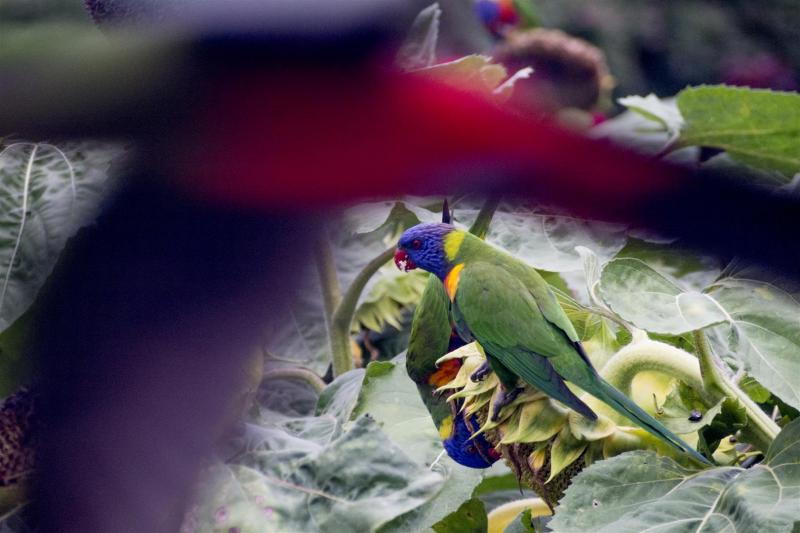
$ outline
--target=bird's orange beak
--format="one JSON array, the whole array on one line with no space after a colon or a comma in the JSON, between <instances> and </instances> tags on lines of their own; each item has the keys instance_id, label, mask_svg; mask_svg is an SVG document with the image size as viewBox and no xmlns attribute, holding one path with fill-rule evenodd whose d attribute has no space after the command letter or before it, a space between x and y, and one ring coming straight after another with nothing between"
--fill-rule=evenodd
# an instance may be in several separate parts
<instances>
[{"instance_id":1,"label":"bird's orange beak","mask_svg":"<svg viewBox=\"0 0 800 533\"><path fill-rule=\"evenodd\" d=\"M402 249L398 248L394 256L394 261L397 267L401 270L407 272L418 267L416 265L413 261L408 255L406 251Z\"/></svg>"}]
</instances>

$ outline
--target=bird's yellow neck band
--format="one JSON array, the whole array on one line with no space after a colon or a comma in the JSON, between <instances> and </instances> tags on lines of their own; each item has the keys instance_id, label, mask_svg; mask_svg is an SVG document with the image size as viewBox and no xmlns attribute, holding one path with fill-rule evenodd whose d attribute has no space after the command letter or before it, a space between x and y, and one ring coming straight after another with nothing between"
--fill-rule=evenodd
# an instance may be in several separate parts
<instances>
[{"instance_id":1,"label":"bird's yellow neck band","mask_svg":"<svg viewBox=\"0 0 800 533\"><path fill-rule=\"evenodd\" d=\"M456 258L459 252L461 246L465 238L466 234L464 231L454 230L449 233L444 237L443 244L446 257L449 262L453 262Z\"/></svg>"}]
</instances>

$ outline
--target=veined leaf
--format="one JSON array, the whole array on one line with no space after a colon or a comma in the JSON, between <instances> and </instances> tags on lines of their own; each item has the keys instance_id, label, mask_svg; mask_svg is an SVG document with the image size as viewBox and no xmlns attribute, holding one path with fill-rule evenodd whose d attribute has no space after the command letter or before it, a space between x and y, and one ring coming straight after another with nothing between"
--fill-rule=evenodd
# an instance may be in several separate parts
<instances>
[{"instance_id":1,"label":"veined leaf","mask_svg":"<svg viewBox=\"0 0 800 533\"><path fill-rule=\"evenodd\" d=\"M686 146L694 145L714 147L724 149L733 159L757 168L778 171L789 177L800 171L800 94L795 93L724 86L701 86L684 89L677 97L678 107L686 122L680 136L680 144Z\"/></svg>"},{"instance_id":2,"label":"veined leaf","mask_svg":"<svg viewBox=\"0 0 800 533\"><path fill-rule=\"evenodd\" d=\"M488 526L488 521L485 507L483 502L479 499L475 498L471 498L465 502L454 512L448 515L443 519L432 526L432 529L437 533L485 533Z\"/></svg>"},{"instance_id":3,"label":"veined leaf","mask_svg":"<svg viewBox=\"0 0 800 533\"><path fill-rule=\"evenodd\" d=\"M641 328L651 332L676 335L724 323L730 329L726 341L727 347L755 378L785 402L795 408L800 407L800 384L793 377L800 373L800 304L793 295L768 282L731 276L720 279L702 292L686 291L639 260L624 258L613 260L605 266L601 275L600 291L604 300L614 312Z\"/></svg>"},{"instance_id":4,"label":"veined leaf","mask_svg":"<svg viewBox=\"0 0 800 533\"><path fill-rule=\"evenodd\" d=\"M611 261L604 266L601 276L599 289L603 299L613 311L637 326L650 332L676 335L726 321L726 315L710 296L696 291L684 291L675 282L660 274L640 260L632 258L622 258Z\"/></svg>"},{"instance_id":5,"label":"veined leaf","mask_svg":"<svg viewBox=\"0 0 800 533\"><path fill-rule=\"evenodd\" d=\"M6 329L32 304L35 297L54 267L62 249L79 228L94 217L97 207L109 188L109 168L113 159L122 152L118 146L95 143L69 144L58 147L50 144L25 142L8 145L0 153L0 331Z\"/></svg>"},{"instance_id":6,"label":"veined leaf","mask_svg":"<svg viewBox=\"0 0 800 533\"><path fill-rule=\"evenodd\" d=\"M764 462L749 469L726 467L697 471L686 469L668 458L641 451L627 453L592 465L576 476L557 509L550 526L556 532L586 531L616 533L651 531L690 532L735 531L790 532L797 520L800 501L800 421L794 421L782 431L771 445Z\"/></svg>"},{"instance_id":7,"label":"veined leaf","mask_svg":"<svg viewBox=\"0 0 800 533\"><path fill-rule=\"evenodd\" d=\"M582 246L593 251L602 262L608 260L623 248L627 239L623 226L579 219L564 215L521 210L512 213L501 211L494 215L487 241L502 248L539 269L552 272L580 271L583 267L583 260L575 247Z\"/></svg>"},{"instance_id":8,"label":"veined leaf","mask_svg":"<svg viewBox=\"0 0 800 533\"><path fill-rule=\"evenodd\" d=\"M409 458L400 448L385 436L375 421L365 417L359 419L340 436L328 441L332 432L321 434L313 441L307 438L308 432L326 419L336 424L331 417L296 419L294 427L286 423L279 427L261 429L269 434L258 448L245 455L240 464L221 468L211 480L207 498L191 512L187 520L193 523L194 531L302 531L307 532L374 531L393 518L419 506L437 494L443 482L440 476Z\"/></svg>"},{"instance_id":9,"label":"veined leaf","mask_svg":"<svg viewBox=\"0 0 800 533\"><path fill-rule=\"evenodd\" d=\"M365 380L354 416L368 414L378 422L391 440L420 465L430 465L431 472L444 482L443 488L437 497L414 511L398 518L385 526L381 531L395 531L399 532L424 530L458 509L461 504L470 497L472 491L482 478L480 471L461 466L444 454L439 435L414 383L408 376L405 369L405 355L390 362L373 362L368 366Z\"/></svg>"}]
</instances>

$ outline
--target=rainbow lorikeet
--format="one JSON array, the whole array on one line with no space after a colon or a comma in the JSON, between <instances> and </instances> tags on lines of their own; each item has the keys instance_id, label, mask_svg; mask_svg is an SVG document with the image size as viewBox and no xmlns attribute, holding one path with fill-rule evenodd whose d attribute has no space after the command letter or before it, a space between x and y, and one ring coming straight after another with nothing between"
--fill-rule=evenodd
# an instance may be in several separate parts
<instances>
[{"instance_id":1,"label":"rainbow lorikeet","mask_svg":"<svg viewBox=\"0 0 800 533\"><path fill-rule=\"evenodd\" d=\"M465 344L454 330L450 319L449 300L441 282L434 275L430 275L421 298L415 310L406 357L406 367L409 375L416 384L421 397L438 430L445 449L450 457L461 465L473 468L488 468L502 456L482 434L471 438L480 424L474 415L470 416L461 411L461 401L448 401L436 389L452 380L459 371L462 362L457 359L448 360L438 367L436 362L440 357ZM446 199L442 211L442 222L450 222L450 211Z\"/></svg>"},{"instance_id":2,"label":"rainbow lorikeet","mask_svg":"<svg viewBox=\"0 0 800 533\"><path fill-rule=\"evenodd\" d=\"M461 361L456 359L450 360L437 367L436 362L443 355L465 344L452 329L449 312L449 301L442 284L435 276L431 275L415 312L407 351L406 366L410 377L416 383L420 394L439 432L445 449L450 457L461 465L473 468L488 468L501 456L482 434L472 438L479 424L474 415L469 416L460 410L460 402L446 400L444 396L436 393L436 389L452 380L460 369Z\"/></svg>"},{"instance_id":3,"label":"rainbow lorikeet","mask_svg":"<svg viewBox=\"0 0 800 533\"><path fill-rule=\"evenodd\" d=\"M579 340L576 331L543 278L534 268L472 235L449 224L427 223L412 227L402 234L395 257L396 264L404 271L420 268L438 276L451 302L451 312L459 334L467 340L477 340L486 351L488 366L475 372L471 378L477 380L494 370L503 388L493 407L493 417L517 395L519 378L591 420L597 420L597 415L567 387L565 381L571 382L672 446L704 463L709 463L705 458L615 388L603 380L591 364Z\"/></svg>"}]
</instances>

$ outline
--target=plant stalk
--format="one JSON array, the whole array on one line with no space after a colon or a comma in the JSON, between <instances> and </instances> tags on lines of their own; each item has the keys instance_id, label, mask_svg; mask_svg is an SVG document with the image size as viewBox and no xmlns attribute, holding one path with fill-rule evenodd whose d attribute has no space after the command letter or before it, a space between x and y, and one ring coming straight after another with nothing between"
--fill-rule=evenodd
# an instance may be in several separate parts
<instances>
[{"instance_id":1,"label":"plant stalk","mask_svg":"<svg viewBox=\"0 0 800 533\"><path fill-rule=\"evenodd\" d=\"M771 443L780 431L779 426L743 391L730 379L722 361L717 358L711 349L704 333L700 330L692 331L692 333L706 390L715 391L724 396L738 401L740 405L744 407L748 421L747 427L742 432L744 440L754 445L763 452L767 451Z\"/></svg>"},{"instance_id":2,"label":"plant stalk","mask_svg":"<svg viewBox=\"0 0 800 533\"><path fill-rule=\"evenodd\" d=\"M330 325L329 331L332 354L334 376L338 376L353 368L353 358L351 348L350 329L358 301L363 290L370 278L384 265L392 258L395 251L394 247L390 247L374 258L361 270L343 296L340 303L333 313Z\"/></svg>"},{"instance_id":3,"label":"plant stalk","mask_svg":"<svg viewBox=\"0 0 800 533\"><path fill-rule=\"evenodd\" d=\"M304 368L293 367L291 368L283 368L271 370L264 373L263 380L282 380L291 379L305 382L313 388L319 395L327 385L316 373Z\"/></svg>"},{"instance_id":4,"label":"plant stalk","mask_svg":"<svg viewBox=\"0 0 800 533\"><path fill-rule=\"evenodd\" d=\"M340 303L342 298L341 291L332 250L326 231L322 229L316 239L314 248L315 252L315 258L323 299L326 323L330 327L332 317L335 309Z\"/></svg>"},{"instance_id":5,"label":"plant stalk","mask_svg":"<svg viewBox=\"0 0 800 533\"><path fill-rule=\"evenodd\" d=\"M490 224L495 212L499 205L500 200L500 196L491 196L486 199L469 231L473 234L482 239L484 239L488 231Z\"/></svg>"},{"instance_id":6,"label":"plant stalk","mask_svg":"<svg viewBox=\"0 0 800 533\"><path fill-rule=\"evenodd\" d=\"M665 343L648 339L637 340L619 350L605 365L601 371L602 377L612 385L628 396L631 394L633 379L640 373L646 371L655 371L679 379L697 391L704 391L700 366L696 357L678 348Z\"/></svg>"}]
</instances>

